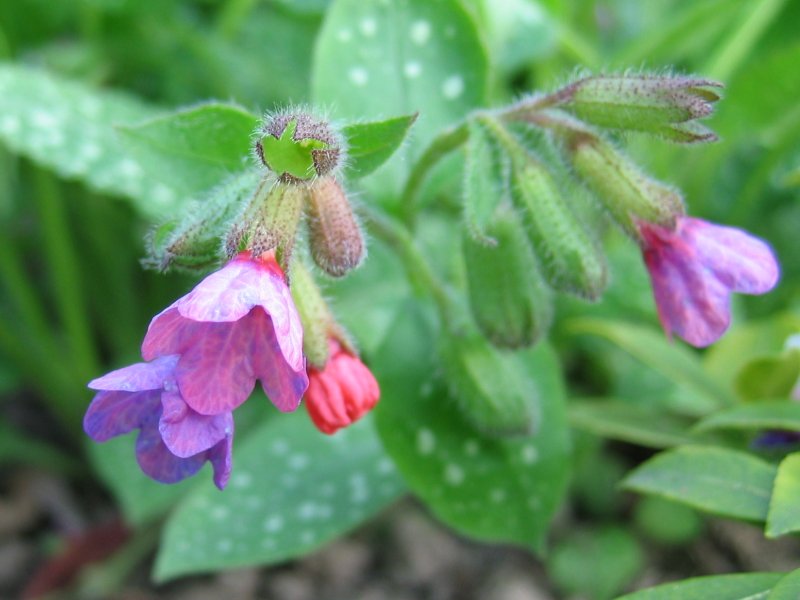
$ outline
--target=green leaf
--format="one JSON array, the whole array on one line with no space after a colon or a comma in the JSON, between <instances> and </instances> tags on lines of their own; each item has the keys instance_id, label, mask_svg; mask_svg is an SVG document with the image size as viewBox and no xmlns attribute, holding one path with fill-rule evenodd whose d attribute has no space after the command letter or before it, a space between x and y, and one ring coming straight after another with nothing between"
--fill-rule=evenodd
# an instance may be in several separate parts
<instances>
[{"instance_id":1,"label":"green leaf","mask_svg":"<svg viewBox=\"0 0 800 600\"><path fill-rule=\"evenodd\" d=\"M777 470L773 465L742 452L720 448L693 446L687 446L660 453L630 473L623 483L625 489L661 496L713 514L746 520L766 521L772 488Z\"/></svg>"},{"instance_id":2,"label":"green leaf","mask_svg":"<svg viewBox=\"0 0 800 600\"><path fill-rule=\"evenodd\" d=\"M754 360L744 366L735 379L734 386L739 396L746 400L756 400L766 398L774 398L789 397L800 376L800 351L792 350L777 356L762 357Z\"/></svg>"},{"instance_id":3,"label":"green leaf","mask_svg":"<svg viewBox=\"0 0 800 600\"><path fill-rule=\"evenodd\" d=\"M13 151L21 154L69 179L78 179L100 191L134 199L136 207L150 217L162 216L175 208L179 199L176 191L160 182L144 176L144 170L140 162L122 149L115 126L138 122L158 115L156 110L124 94L102 91L34 69L9 65L0 65L0 139Z\"/></svg>"},{"instance_id":4,"label":"green leaf","mask_svg":"<svg viewBox=\"0 0 800 600\"><path fill-rule=\"evenodd\" d=\"M716 413L702 420L696 427L696 431L707 431L717 429L743 429L747 430L760 429L778 429L794 431L800 431L800 404L786 400L780 401L765 401L754 404L743 405Z\"/></svg>"},{"instance_id":5,"label":"green leaf","mask_svg":"<svg viewBox=\"0 0 800 600\"><path fill-rule=\"evenodd\" d=\"M460 532L481 539L512 542L536 549L542 548L549 522L564 497L569 459L569 445L563 401L563 389L557 359L548 345L542 343L527 353L526 360L538 394L541 427L534 435L520 438L500 439L487 437L466 422L453 400L449 398L436 372L433 352L435 333L420 313L420 305L409 303L401 312L383 347L374 355L373 366L382 388L382 399L376 411L378 429L387 451L393 458L407 483L440 519Z\"/></svg>"},{"instance_id":6,"label":"green leaf","mask_svg":"<svg viewBox=\"0 0 800 600\"><path fill-rule=\"evenodd\" d=\"M768 596L766 596L766 600L797 600L800 596L800 568L784 576L772 589Z\"/></svg>"},{"instance_id":7,"label":"green leaf","mask_svg":"<svg viewBox=\"0 0 800 600\"><path fill-rule=\"evenodd\" d=\"M384 454L369 418L332 436L325 436L313 428L305 412L293 415L280 415L254 431L236 451L236 462L229 486L222 493L208 485L198 488L182 502L167 523L155 568L155 578L161 582L183 574L277 562L308 553L356 526L399 497L404 491L392 461Z\"/></svg>"},{"instance_id":8,"label":"green leaf","mask_svg":"<svg viewBox=\"0 0 800 600\"><path fill-rule=\"evenodd\" d=\"M408 114L419 112L420 118L413 137L401 150L400 156L380 171L384 174L375 182L376 190L385 196L395 192L413 160L441 129L464 117L468 111L485 103L488 78L487 54L471 16L458 0L334 0L331 4L317 40L312 73L312 97L316 103L333 106L336 116L349 119L379 118L387 114Z\"/></svg>"},{"instance_id":9,"label":"green leaf","mask_svg":"<svg viewBox=\"0 0 800 600\"><path fill-rule=\"evenodd\" d=\"M136 461L134 448L136 433L115 438L101 444L88 442L88 454L95 470L118 501L127 522L133 525L142 525L162 515L181 497L199 482L195 479L188 480L172 485L167 485L156 482L143 474ZM195 477L207 480L204 485L213 487L208 467Z\"/></svg>"},{"instance_id":10,"label":"green leaf","mask_svg":"<svg viewBox=\"0 0 800 600\"><path fill-rule=\"evenodd\" d=\"M579 318L569 322L568 327L573 333L591 334L605 338L621 348L649 367L697 394L692 400L694 404L681 407L686 414L701 415L732 402L730 394L718 385L703 369L696 354L682 346L668 341L663 334L646 327L620 321Z\"/></svg>"},{"instance_id":11,"label":"green leaf","mask_svg":"<svg viewBox=\"0 0 800 600\"><path fill-rule=\"evenodd\" d=\"M366 123L354 123L344 126L342 131L347 140L348 148L348 162L345 172L347 177L354 178L364 177L375 170L396 152L406 138L407 134L419 115L415 114Z\"/></svg>"},{"instance_id":12,"label":"green leaf","mask_svg":"<svg viewBox=\"0 0 800 600\"><path fill-rule=\"evenodd\" d=\"M690 422L686 419L667 414L649 407L630 402L624 402L616 400L587 400L572 401L569 404L569 420L573 427L602 437L631 443L653 448L666 448L686 444L697 443L698 439L690 434Z\"/></svg>"},{"instance_id":13,"label":"green leaf","mask_svg":"<svg viewBox=\"0 0 800 600\"><path fill-rule=\"evenodd\" d=\"M662 545L684 545L689 543L701 534L703 526L703 522L699 514L687 506L656 496L647 496L638 501L634 510L634 520L638 528L646 535L656 542Z\"/></svg>"},{"instance_id":14,"label":"green leaf","mask_svg":"<svg viewBox=\"0 0 800 600\"><path fill-rule=\"evenodd\" d=\"M594 600L608 600L632 581L644 566L643 551L633 535L623 528L610 526L596 529L572 532L556 546L548 560L548 571L555 584L568 596L577 596Z\"/></svg>"},{"instance_id":15,"label":"green leaf","mask_svg":"<svg viewBox=\"0 0 800 600\"><path fill-rule=\"evenodd\" d=\"M181 110L133 125L118 127L124 145L139 162L147 176L183 193L190 194L204 190L218 183L228 175L250 166L250 152L251 136L258 122L257 118L238 106L218 103L210 103Z\"/></svg>"},{"instance_id":16,"label":"green leaf","mask_svg":"<svg viewBox=\"0 0 800 600\"><path fill-rule=\"evenodd\" d=\"M747 573L743 574L722 575L694 578L678 582L665 584L619 597L617 600L766 600L771 589L782 577L782 573Z\"/></svg>"},{"instance_id":17,"label":"green leaf","mask_svg":"<svg viewBox=\"0 0 800 600\"><path fill-rule=\"evenodd\" d=\"M777 537L792 532L800 531L800 504L798 500L800 496L800 453L793 453L783 459L779 466L771 498L765 531L767 537Z\"/></svg>"}]
</instances>

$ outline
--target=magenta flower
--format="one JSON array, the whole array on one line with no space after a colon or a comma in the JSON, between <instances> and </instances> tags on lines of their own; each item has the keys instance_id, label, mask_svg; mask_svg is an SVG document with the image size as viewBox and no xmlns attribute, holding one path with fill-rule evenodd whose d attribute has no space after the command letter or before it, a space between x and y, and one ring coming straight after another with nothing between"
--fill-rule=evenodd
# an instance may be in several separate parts
<instances>
[{"instance_id":1,"label":"magenta flower","mask_svg":"<svg viewBox=\"0 0 800 600\"><path fill-rule=\"evenodd\" d=\"M114 371L89 383L90 389L99 390L84 416L84 429L93 440L101 442L140 428L136 444L137 461L145 474L159 482L174 483L195 474L207 460L213 465L215 483L221 490L226 486L231 470L231 451L234 427L231 411L209 416L199 414L188 406L178 391L173 375L180 358L176 355L167 355L146 363L139 363Z\"/></svg>"},{"instance_id":2,"label":"magenta flower","mask_svg":"<svg viewBox=\"0 0 800 600\"><path fill-rule=\"evenodd\" d=\"M219 271L208 276L191 291L154 318L150 324L142 346L142 355L146 361L169 355L179 355L175 369L175 378L180 395L189 407L201 415L219 415L233 410L246 400L254 388L256 379L260 380L265 393L279 410L287 412L297 408L308 384L302 347L302 326L283 273L271 254L254 260L249 252L242 252Z\"/></svg>"},{"instance_id":3,"label":"magenta flower","mask_svg":"<svg viewBox=\"0 0 800 600\"><path fill-rule=\"evenodd\" d=\"M772 289L779 279L779 266L771 248L763 241L739 229L717 225L689 217L678 217L675 228L671 229L647 222L639 222L644 259L650 275L660 320L668 336L674 332L694 346L703 347L715 342L726 330L730 323L730 293L735 292L750 294L763 294Z\"/></svg>"}]
</instances>

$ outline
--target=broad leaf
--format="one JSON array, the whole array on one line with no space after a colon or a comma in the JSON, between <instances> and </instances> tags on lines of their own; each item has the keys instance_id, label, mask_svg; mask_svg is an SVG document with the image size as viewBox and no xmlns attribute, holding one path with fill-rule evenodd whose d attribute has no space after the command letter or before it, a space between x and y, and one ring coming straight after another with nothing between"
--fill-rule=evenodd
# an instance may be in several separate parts
<instances>
[{"instance_id":1,"label":"broad leaf","mask_svg":"<svg viewBox=\"0 0 800 600\"><path fill-rule=\"evenodd\" d=\"M782 573L747 573L739 574L700 577L662 585L623 596L616 600L766 600L771 589L782 577Z\"/></svg>"},{"instance_id":2,"label":"broad leaf","mask_svg":"<svg viewBox=\"0 0 800 600\"><path fill-rule=\"evenodd\" d=\"M623 484L626 489L665 497L713 514L752 521L766 521L771 493L777 470L773 465L742 452L720 448L693 446L687 446L659 454L630 473Z\"/></svg>"},{"instance_id":3,"label":"broad leaf","mask_svg":"<svg viewBox=\"0 0 800 600\"><path fill-rule=\"evenodd\" d=\"M387 115L421 113L414 137L403 148L397 160L393 160L376 185L376 190L385 196L397 190L401 179L423 147L445 126L450 125L484 102L488 78L486 52L471 16L458 0L334 0L326 14L317 42L312 75L312 96L315 102L332 107L336 116L350 119L377 118Z\"/></svg>"},{"instance_id":4,"label":"broad leaf","mask_svg":"<svg viewBox=\"0 0 800 600\"><path fill-rule=\"evenodd\" d=\"M665 448L698 442L689 432L690 426L688 420L658 411L652 408L628 402L601 400L579 400L569 402L569 423L574 427L606 438L623 441L653 448Z\"/></svg>"},{"instance_id":5,"label":"broad leaf","mask_svg":"<svg viewBox=\"0 0 800 600\"><path fill-rule=\"evenodd\" d=\"M99 90L34 69L3 64L0 68L0 139L13 151L19 153L67 178L80 180L100 191L132 198L136 207L152 218L167 214L176 207L179 197L175 190L161 182L145 176L143 166L121 147L116 126L138 122L158 115L156 110L124 94Z\"/></svg>"},{"instance_id":6,"label":"broad leaf","mask_svg":"<svg viewBox=\"0 0 800 600\"><path fill-rule=\"evenodd\" d=\"M800 568L786 575L774 586L768 596L766 596L766 600L797 600L800 596Z\"/></svg>"},{"instance_id":7,"label":"broad leaf","mask_svg":"<svg viewBox=\"0 0 800 600\"><path fill-rule=\"evenodd\" d=\"M250 155L251 137L258 122L257 118L238 106L226 104L210 103L179 111L137 124L119 127L123 144L139 162L150 177L184 193L190 194L204 190L218 183L228 175L241 170L251 165Z\"/></svg>"},{"instance_id":8,"label":"broad leaf","mask_svg":"<svg viewBox=\"0 0 800 600\"><path fill-rule=\"evenodd\" d=\"M569 450L562 384L555 355L546 344L528 352L526 359L538 396L541 424L537 433L528 436L502 439L487 437L466 422L454 400L450 398L435 369L432 340L436 334L420 314L418 305L407 304L372 363L382 387L382 399L376 412L378 429L385 446L409 486L439 518L462 533L481 539L512 542L536 549L542 548L548 525L565 492Z\"/></svg>"},{"instance_id":9,"label":"broad leaf","mask_svg":"<svg viewBox=\"0 0 800 600\"><path fill-rule=\"evenodd\" d=\"M800 531L800 504L798 500L800 496L800 453L793 453L783 459L778 468L770 503L765 532L768 537L775 537L792 532Z\"/></svg>"},{"instance_id":10,"label":"broad leaf","mask_svg":"<svg viewBox=\"0 0 800 600\"><path fill-rule=\"evenodd\" d=\"M746 400L759 400L765 398L774 398L789 397L800 376L800 351L794 350L775 356L761 357L750 362L742 368L735 380L735 388L740 397Z\"/></svg>"},{"instance_id":11,"label":"broad leaf","mask_svg":"<svg viewBox=\"0 0 800 600\"><path fill-rule=\"evenodd\" d=\"M384 454L369 418L332 436L324 436L312 426L305 411L294 415L280 415L253 431L241 447L236 448L234 469L229 486L222 493L210 486L199 487L182 502L167 523L155 568L155 577L161 581L188 573L277 562L307 553L353 528L399 497L404 488L391 460Z\"/></svg>"},{"instance_id":12,"label":"broad leaf","mask_svg":"<svg viewBox=\"0 0 800 600\"><path fill-rule=\"evenodd\" d=\"M415 114L366 123L353 123L343 127L343 133L347 141L348 149L348 160L345 171L347 176L353 178L359 178L369 174L376 169L394 154L406 138L407 134L417 118Z\"/></svg>"}]
</instances>

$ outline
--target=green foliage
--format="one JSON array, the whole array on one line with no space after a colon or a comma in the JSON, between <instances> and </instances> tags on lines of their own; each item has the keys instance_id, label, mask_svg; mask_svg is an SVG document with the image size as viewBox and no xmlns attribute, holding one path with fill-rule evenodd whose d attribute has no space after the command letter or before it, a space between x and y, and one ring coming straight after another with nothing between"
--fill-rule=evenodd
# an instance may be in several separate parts
<instances>
[{"instance_id":1,"label":"green foliage","mask_svg":"<svg viewBox=\"0 0 800 600\"><path fill-rule=\"evenodd\" d=\"M782 576L778 573L749 573L742 574L701 577L662 585L649 589L622 596L617 600L752 600L772 597L767 595Z\"/></svg>"},{"instance_id":2,"label":"green foliage","mask_svg":"<svg viewBox=\"0 0 800 600\"><path fill-rule=\"evenodd\" d=\"M769 537L775 537L792 532L800 531L800 507L797 500L800 489L800 454L795 453L786 457L779 465L770 503L765 533Z\"/></svg>"}]
</instances>

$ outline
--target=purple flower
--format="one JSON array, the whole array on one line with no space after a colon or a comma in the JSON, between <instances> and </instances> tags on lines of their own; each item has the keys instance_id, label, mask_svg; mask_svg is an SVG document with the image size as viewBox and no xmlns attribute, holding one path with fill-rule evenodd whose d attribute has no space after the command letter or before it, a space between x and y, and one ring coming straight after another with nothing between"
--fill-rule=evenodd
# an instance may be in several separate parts
<instances>
[{"instance_id":1,"label":"purple flower","mask_svg":"<svg viewBox=\"0 0 800 600\"><path fill-rule=\"evenodd\" d=\"M674 230L645 221L639 223L644 259L650 275L660 320L668 336L674 332L694 346L703 347L715 342L726 330L730 323L730 293L763 294L772 289L779 279L779 265L769 245L739 229L721 226L690 217L678 217Z\"/></svg>"},{"instance_id":2,"label":"purple flower","mask_svg":"<svg viewBox=\"0 0 800 600\"><path fill-rule=\"evenodd\" d=\"M308 384L302 347L302 326L283 273L271 254L254 260L249 252L243 252L218 271L208 276L188 294L177 301L152 320L142 346L142 355L146 361L169 355L179 355L175 369L175 378L180 395L191 409L202 415L216 415L232 411L247 399L259 379L268 397L279 410L287 412L297 408Z\"/></svg>"},{"instance_id":3,"label":"purple flower","mask_svg":"<svg viewBox=\"0 0 800 600\"><path fill-rule=\"evenodd\" d=\"M207 460L212 463L215 484L221 489L225 487L231 471L231 453L234 425L231 411L209 416L200 414L190 408L180 395L174 377L175 370L180 358L176 355L167 355L146 363L138 363L109 373L89 383L90 389L99 390L84 416L84 429L93 440L101 442L140 428L136 444L137 461L145 474L159 482L174 483L195 474Z\"/></svg>"}]
</instances>

